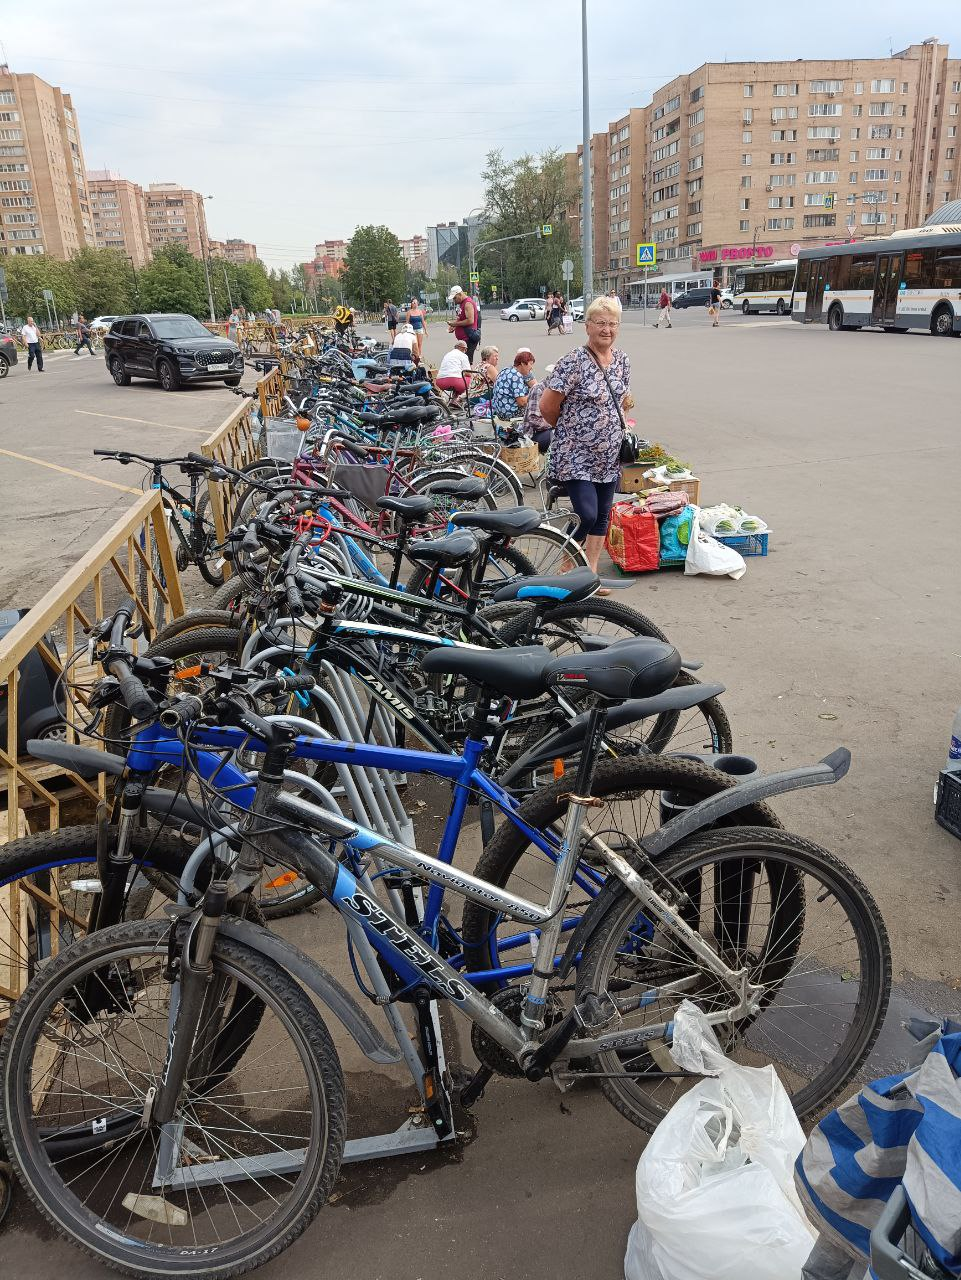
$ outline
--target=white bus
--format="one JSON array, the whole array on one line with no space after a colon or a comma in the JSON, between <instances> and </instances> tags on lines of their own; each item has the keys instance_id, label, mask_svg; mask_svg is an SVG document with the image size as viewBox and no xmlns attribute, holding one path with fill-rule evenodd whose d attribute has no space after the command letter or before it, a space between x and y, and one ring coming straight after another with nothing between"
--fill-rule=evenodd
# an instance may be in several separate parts
<instances>
[{"instance_id":1,"label":"white bus","mask_svg":"<svg viewBox=\"0 0 961 1280\"><path fill-rule=\"evenodd\" d=\"M961 334L961 232L932 227L907 230L887 237L823 248L801 249L792 306L792 318L801 322L826 321L832 331L857 329L863 326L878 326L890 331L925 330L935 335Z\"/></svg>"},{"instance_id":2,"label":"white bus","mask_svg":"<svg viewBox=\"0 0 961 1280\"><path fill-rule=\"evenodd\" d=\"M706 270L698 272L689 272L632 281L628 284L629 292L629 307L641 307L645 305L645 290L646 292L646 307L656 308L662 290L667 290L672 299L695 288L710 288L716 276L713 271Z\"/></svg>"},{"instance_id":3,"label":"white bus","mask_svg":"<svg viewBox=\"0 0 961 1280\"><path fill-rule=\"evenodd\" d=\"M787 315L791 309L791 298L794 288L796 259L776 261L757 266L738 268L736 272L733 296L735 306L740 306L744 314L758 313L762 311L770 311L780 315Z\"/></svg>"}]
</instances>

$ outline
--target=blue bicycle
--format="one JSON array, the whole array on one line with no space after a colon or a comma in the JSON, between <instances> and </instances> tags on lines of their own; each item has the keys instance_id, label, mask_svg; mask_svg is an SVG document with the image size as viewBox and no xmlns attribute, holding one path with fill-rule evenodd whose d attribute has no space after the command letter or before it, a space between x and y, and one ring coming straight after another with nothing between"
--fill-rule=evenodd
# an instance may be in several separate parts
<instances>
[{"instance_id":1,"label":"blue bicycle","mask_svg":"<svg viewBox=\"0 0 961 1280\"><path fill-rule=\"evenodd\" d=\"M145 782L161 762L193 770L210 798L206 837L183 869L179 903L166 920L115 924L68 948L40 970L12 1015L0 1055L3 1139L17 1172L52 1224L103 1261L141 1276L230 1276L277 1255L306 1227L328 1196L345 1150L344 1080L333 1042L308 989L374 1063L404 1061L418 1090L421 1146L453 1139L450 1077L437 1010L439 1001L469 1018L479 1069L460 1097L469 1105L493 1074L552 1080L562 1089L595 1081L626 1117L649 1128L692 1079L670 1058L674 1013L683 999L698 1004L730 1053L753 1063L773 1062L801 1114L816 1110L845 1085L873 1045L887 1001L890 959L883 924L870 894L848 868L817 846L781 831L755 807L766 795L841 779L850 759L842 749L819 764L732 785L687 761L687 805L675 794L675 816L637 841L618 825L614 806L633 806L644 768L670 768L656 756L596 765L609 704L667 688L680 662L670 645L634 640L598 652L554 658L546 651L439 648L421 659L427 672L467 677L483 687L461 754L442 754L304 736L283 717L263 718L247 698L304 687L308 677L275 676L252 684L243 672L223 672L215 705L187 696L170 699L131 742L119 822L120 843L138 824ZM296 758L433 775L451 785L451 810L436 854L426 853L283 789L286 768ZM576 774L520 806L478 767L499 699L575 687L596 697ZM318 887L341 916L360 995L387 1020L383 1031L314 958L243 916L264 861L282 858ZM542 885L515 893L453 864L459 836L473 795L486 796L550 869ZM153 717L157 702L130 669L121 610L102 658L134 718ZM514 929L510 938L489 929L484 967L473 958L444 907L452 891ZM393 1134L374 1148L347 1144L346 1159L411 1148ZM236 765L241 751L260 760L254 779ZM582 913L568 910L577 887L589 899Z\"/></svg>"}]
</instances>

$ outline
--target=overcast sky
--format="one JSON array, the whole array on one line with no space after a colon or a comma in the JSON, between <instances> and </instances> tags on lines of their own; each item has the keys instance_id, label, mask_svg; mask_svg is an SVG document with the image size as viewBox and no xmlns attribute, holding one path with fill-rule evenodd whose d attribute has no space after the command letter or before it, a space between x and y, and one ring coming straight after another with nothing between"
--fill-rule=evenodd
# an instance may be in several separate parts
<instances>
[{"instance_id":1,"label":"overcast sky","mask_svg":"<svg viewBox=\"0 0 961 1280\"><path fill-rule=\"evenodd\" d=\"M580 137L580 3L576 0L405 0L165 0L161 6L130 0L123 4L14 4L7 0L0 37L12 70L37 74L73 93L88 168L113 168L136 182L176 181L215 197L207 209L211 236L250 239L270 266L306 260L319 239L349 236L359 223L384 222L401 237L423 232L426 224L460 218L481 201L480 171L486 150L500 146L508 157L553 146L570 150ZM842 0L811 0L789 8L689 0L684 5L645 5L636 0L589 0L593 129L649 100L652 89L706 61L883 56L934 35L961 57L961 4L956 0L873 0L864 6Z\"/></svg>"}]
</instances>

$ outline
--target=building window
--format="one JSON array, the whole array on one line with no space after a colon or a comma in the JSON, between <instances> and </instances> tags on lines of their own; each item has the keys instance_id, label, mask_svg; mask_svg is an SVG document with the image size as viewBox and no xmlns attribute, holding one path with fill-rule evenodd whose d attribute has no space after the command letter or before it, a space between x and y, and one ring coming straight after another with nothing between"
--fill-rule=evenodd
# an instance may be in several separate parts
<instances>
[{"instance_id":1,"label":"building window","mask_svg":"<svg viewBox=\"0 0 961 1280\"><path fill-rule=\"evenodd\" d=\"M808 117L840 117L843 112L843 105L839 103L829 102L824 103L810 103L808 109Z\"/></svg>"},{"instance_id":2,"label":"building window","mask_svg":"<svg viewBox=\"0 0 961 1280\"><path fill-rule=\"evenodd\" d=\"M858 151L849 151L849 162L854 163L858 162L859 156Z\"/></svg>"},{"instance_id":3,"label":"building window","mask_svg":"<svg viewBox=\"0 0 961 1280\"><path fill-rule=\"evenodd\" d=\"M750 198L740 198L740 211L748 211L750 208Z\"/></svg>"},{"instance_id":4,"label":"building window","mask_svg":"<svg viewBox=\"0 0 961 1280\"><path fill-rule=\"evenodd\" d=\"M892 126L888 125L874 125L869 128L869 132L868 136L873 140L884 139L890 139L892 135Z\"/></svg>"},{"instance_id":5,"label":"building window","mask_svg":"<svg viewBox=\"0 0 961 1280\"><path fill-rule=\"evenodd\" d=\"M770 209L791 208L794 206L794 196L773 196L769 197L768 206Z\"/></svg>"},{"instance_id":6,"label":"building window","mask_svg":"<svg viewBox=\"0 0 961 1280\"><path fill-rule=\"evenodd\" d=\"M771 115L772 123L776 123L782 120L789 119L798 119L798 107L793 106L791 107L777 107L772 110Z\"/></svg>"},{"instance_id":7,"label":"building window","mask_svg":"<svg viewBox=\"0 0 961 1280\"><path fill-rule=\"evenodd\" d=\"M687 236L693 236L701 234L702 226L701 222L697 222L689 223L687 226Z\"/></svg>"},{"instance_id":8,"label":"building window","mask_svg":"<svg viewBox=\"0 0 961 1280\"><path fill-rule=\"evenodd\" d=\"M798 83L779 83L773 85L773 96L777 97L792 96L797 96L799 88Z\"/></svg>"},{"instance_id":9,"label":"building window","mask_svg":"<svg viewBox=\"0 0 961 1280\"><path fill-rule=\"evenodd\" d=\"M807 131L807 136L809 140L825 140L836 141L840 140L841 132L839 128L832 126L810 126Z\"/></svg>"},{"instance_id":10,"label":"building window","mask_svg":"<svg viewBox=\"0 0 961 1280\"><path fill-rule=\"evenodd\" d=\"M873 117L880 117L891 116L893 113L893 103L889 102L873 102L869 104L869 115Z\"/></svg>"},{"instance_id":11,"label":"building window","mask_svg":"<svg viewBox=\"0 0 961 1280\"><path fill-rule=\"evenodd\" d=\"M743 232L747 232L749 229L749 220L743 219L739 221L739 231Z\"/></svg>"},{"instance_id":12,"label":"building window","mask_svg":"<svg viewBox=\"0 0 961 1280\"><path fill-rule=\"evenodd\" d=\"M696 126L704 121L704 108L699 108L697 111L688 115L688 124L689 128L695 128Z\"/></svg>"},{"instance_id":13,"label":"building window","mask_svg":"<svg viewBox=\"0 0 961 1280\"><path fill-rule=\"evenodd\" d=\"M854 227L856 222L855 214L849 212L846 216L845 223L847 227Z\"/></svg>"},{"instance_id":14,"label":"building window","mask_svg":"<svg viewBox=\"0 0 961 1280\"><path fill-rule=\"evenodd\" d=\"M748 144L752 143L752 130L742 130L742 143ZM703 139L703 134L701 136Z\"/></svg>"},{"instance_id":15,"label":"building window","mask_svg":"<svg viewBox=\"0 0 961 1280\"><path fill-rule=\"evenodd\" d=\"M807 150L806 156L807 162L830 162L839 160L839 148L836 147L832 148L812 148ZM853 153L854 158L856 159L857 153Z\"/></svg>"},{"instance_id":16,"label":"building window","mask_svg":"<svg viewBox=\"0 0 961 1280\"><path fill-rule=\"evenodd\" d=\"M815 214L811 215L805 215L803 219L803 226L806 228L821 227L832 227L836 225L836 215L832 214Z\"/></svg>"},{"instance_id":17,"label":"building window","mask_svg":"<svg viewBox=\"0 0 961 1280\"><path fill-rule=\"evenodd\" d=\"M804 205L807 207L818 207L823 206L825 197L824 193L804 193Z\"/></svg>"},{"instance_id":18,"label":"building window","mask_svg":"<svg viewBox=\"0 0 961 1280\"><path fill-rule=\"evenodd\" d=\"M701 199L696 201L689 202L688 209L688 216L694 216L699 215L702 211L702 203ZM629 229L629 227L625 227L625 229Z\"/></svg>"},{"instance_id":19,"label":"building window","mask_svg":"<svg viewBox=\"0 0 961 1280\"><path fill-rule=\"evenodd\" d=\"M874 147L866 149L865 158L868 160L882 160L891 158L891 149L886 147ZM856 159L856 153L851 158Z\"/></svg>"},{"instance_id":20,"label":"building window","mask_svg":"<svg viewBox=\"0 0 961 1280\"><path fill-rule=\"evenodd\" d=\"M692 90L690 94L689 100L691 104L695 103L701 100L703 96L703 86L699 86Z\"/></svg>"},{"instance_id":21,"label":"building window","mask_svg":"<svg viewBox=\"0 0 961 1280\"><path fill-rule=\"evenodd\" d=\"M850 135L850 141L856 141L860 139L860 128L851 128Z\"/></svg>"},{"instance_id":22,"label":"building window","mask_svg":"<svg viewBox=\"0 0 961 1280\"><path fill-rule=\"evenodd\" d=\"M955 103L949 105L948 114L952 116L957 116L959 113L959 104Z\"/></svg>"},{"instance_id":23,"label":"building window","mask_svg":"<svg viewBox=\"0 0 961 1280\"><path fill-rule=\"evenodd\" d=\"M689 146L693 148L702 145L704 140L704 131L701 130L690 135L689 140ZM750 134L748 134L746 140L750 142Z\"/></svg>"},{"instance_id":24,"label":"building window","mask_svg":"<svg viewBox=\"0 0 961 1280\"><path fill-rule=\"evenodd\" d=\"M859 81L854 83L854 90L853 90L855 94L862 94L864 90L864 82Z\"/></svg>"},{"instance_id":25,"label":"building window","mask_svg":"<svg viewBox=\"0 0 961 1280\"><path fill-rule=\"evenodd\" d=\"M7 105L13 105L16 101L13 91L8 90L0 91L0 104Z\"/></svg>"},{"instance_id":26,"label":"building window","mask_svg":"<svg viewBox=\"0 0 961 1280\"><path fill-rule=\"evenodd\" d=\"M754 85L746 82L743 86L743 97L748 98L753 97L754 89Z\"/></svg>"},{"instance_id":27,"label":"building window","mask_svg":"<svg viewBox=\"0 0 961 1280\"><path fill-rule=\"evenodd\" d=\"M794 217L787 217L783 218L768 218L767 225L768 230L790 230L794 229L795 221Z\"/></svg>"},{"instance_id":28,"label":"building window","mask_svg":"<svg viewBox=\"0 0 961 1280\"><path fill-rule=\"evenodd\" d=\"M888 220L887 213L875 210L871 210L861 213L861 225L882 225L886 224Z\"/></svg>"},{"instance_id":29,"label":"building window","mask_svg":"<svg viewBox=\"0 0 961 1280\"><path fill-rule=\"evenodd\" d=\"M953 138L957 136L957 126L952 125L947 127L947 136Z\"/></svg>"},{"instance_id":30,"label":"building window","mask_svg":"<svg viewBox=\"0 0 961 1280\"><path fill-rule=\"evenodd\" d=\"M703 167L704 159L703 155L693 156L688 158L688 172L691 172L699 170Z\"/></svg>"},{"instance_id":31,"label":"building window","mask_svg":"<svg viewBox=\"0 0 961 1280\"><path fill-rule=\"evenodd\" d=\"M834 183L838 182L838 172L833 170L808 171L805 176L805 182L809 184Z\"/></svg>"},{"instance_id":32,"label":"building window","mask_svg":"<svg viewBox=\"0 0 961 1280\"><path fill-rule=\"evenodd\" d=\"M950 147L946 149L945 158L952 161L955 157L955 147Z\"/></svg>"},{"instance_id":33,"label":"building window","mask_svg":"<svg viewBox=\"0 0 961 1280\"><path fill-rule=\"evenodd\" d=\"M742 114L742 124L749 125L753 123L753 108L744 108Z\"/></svg>"},{"instance_id":34,"label":"building window","mask_svg":"<svg viewBox=\"0 0 961 1280\"><path fill-rule=\"evenodd\" d=\"M793 142L797 140L797 129L771 130L771 142Z\"/></svg>"},{"instance_id":35,"label":"building window","mask_svg":"<svg viewBox=\"0 0 961 1280\"><path fill-rule=\"evenodd\" d=\"M752 184L751 175L742 175L740 185L742 189L750 188Z\"/></svg>"},{"instance_id":36,"label":"building window","mask_svg":"<svg viewBox=\"0 0 961 1280\"><path fill-rule=\"evenodd\" d=\"M953 177L953 170L945 170L943 173L942 181L947 182L951 182Z\"/></svg>"},{"instance_id":37,"label":"building window","mask_svg":"<svg viewBox=\"0 0 961 1280\"><path fill-rule=\"evenodd\" d=\"M843 82L839 80L816 80L811 82L809 88L811 93L838 93L843 91Z\"/></svg>"},{"instance_id":38,"label":"building window","mask_svg":"<svg viewBox=\"0 0 961 1280\"><path fill-rule=\"evenodd\" d=\"M863 116L863 106L860 104L855 104L852 110L852 114L857 118Z\"/></svg>"},{"instance_id":39,"label":"building window","mask_svg":"<svg viewBox=\"0 0 961 1280\"><path fill-rule=\"evenodd\" d=\"M890 173L887 169L875 168L869 168L864 171L864 179L866 182L887 181Z\"/></svg>"},{"instance_id":40,"label":"building window","mask_svg":"<svg viewBox=\"0 0 961 1280\"><path fill-rule=\"evenodd\" d=\"M871 88L871 92L875 94L886 94L895 92L895 79L878 79L872 81Z\"/></svg>"},{"instance_id":41,"label":"building window","mask_svg":"<svg viewBox=\"0 0 961 1280\"><path fill-rule=\"evenodd\" d=\"M854 185L858 184L858 175L857 171L850 171L848 180L849 184Z\"/></svg>"},{"instance_id":42,"label":"building window","mask_svg":"<svg viewBox=\"0 0 961 1280\"><path fill-rule=\"evenodd\" d=\"M752 163L752 155L749 153L742 153L741 160L742 166L750 166Z\"/></svg>"},{"instance_id":43,"label":"building window","mask_svg":"<svg viewBox=\"0 0 961 1280\"><path fill-rule=\"evenodd\" d=\"M777 152L771 153L770 160L771 166L782 165L794 165L797 161L797 157L795 152Z\"/></svg>"},{"instance_id":44,"label":"building window","mask_svg":"<svg viewBox=\"0 0 961 1280\"><path fill-rule=\"evenodd\" d=\"M901 104L898 109L898 116L904 118L907 114L907 107L905 104Z\"/></svg>"}]
</instances>

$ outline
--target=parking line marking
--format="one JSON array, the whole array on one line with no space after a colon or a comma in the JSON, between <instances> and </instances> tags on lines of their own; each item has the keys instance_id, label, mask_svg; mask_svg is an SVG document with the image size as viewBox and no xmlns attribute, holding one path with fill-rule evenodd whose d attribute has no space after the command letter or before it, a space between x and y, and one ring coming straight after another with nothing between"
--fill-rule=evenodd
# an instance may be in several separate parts
<instances>
[{"instance_id":1,"label":"parking line marking","mask_svg":"<svg viewBox=\"0 0 961 1280\"><path fill-rule=\"evenodd\" d=\"M212 429L191 428L150 420L100 413L93 411L87 411L75 409L74 412L86 416L92 416L143 425L154 425L187 433L209 435Z\"/></svg>"},{"instance_id":2,"label":"parking line marking","mask_svg":"<svg viewBox=\"0 0 961 1280\"><path fill-rule=\"evenodd\" d=\"M143 491L138 488L133 488L76 470L58 465L35 457L4 449L0 449L0 455L29 462L52 470L130 494L141 496Z\"/></svg>"}]
</instances>

